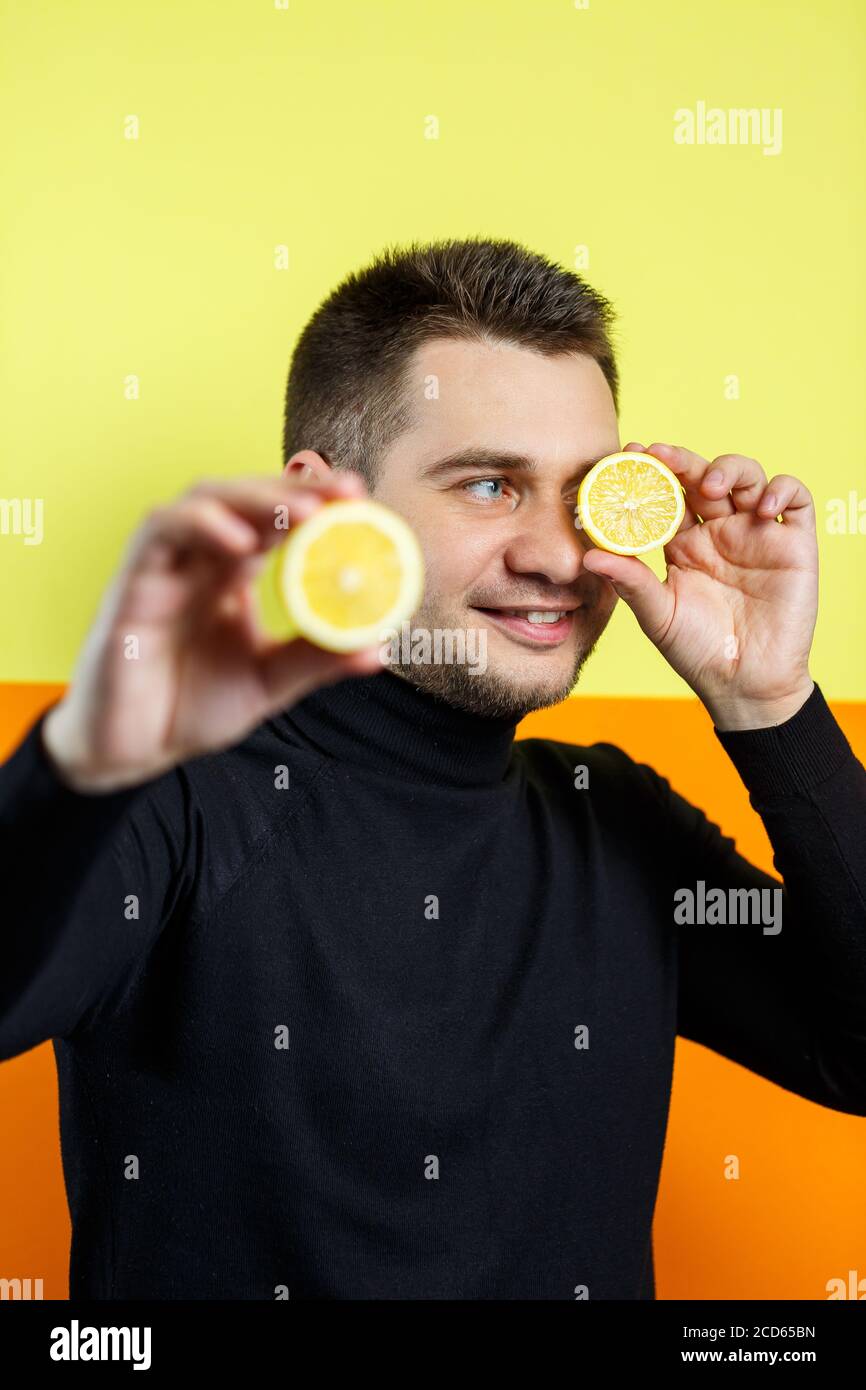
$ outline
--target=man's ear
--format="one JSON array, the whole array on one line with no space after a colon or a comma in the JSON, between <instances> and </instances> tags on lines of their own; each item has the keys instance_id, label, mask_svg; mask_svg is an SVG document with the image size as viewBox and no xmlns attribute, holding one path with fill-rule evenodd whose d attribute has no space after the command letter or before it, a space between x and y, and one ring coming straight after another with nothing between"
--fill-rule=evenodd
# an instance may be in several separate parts
<instances>
[{"instance_id":1,"label":"man's ear","mask_svg":"<svg viewBox=\"0 0 866 1390\"><path fill-rule=\"evenodd\" d=\"M295 478L299 481L323 481L329 477L333 471L329 463L320 455L312 450L307 449L296 452L287 462L283 470L283 475Z\"/></svg>"}]
</instances>

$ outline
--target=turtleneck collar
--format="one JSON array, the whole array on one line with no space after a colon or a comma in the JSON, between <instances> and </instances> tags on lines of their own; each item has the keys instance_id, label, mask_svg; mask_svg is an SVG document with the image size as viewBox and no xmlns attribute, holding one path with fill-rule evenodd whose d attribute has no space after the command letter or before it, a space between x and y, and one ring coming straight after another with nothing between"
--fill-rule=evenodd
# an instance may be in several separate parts
<instances>
[{"instance_id":1,"label":"turtleneck collar","mask_svg":"<svg viewBox=\"0 0 866 1390\"><path fill-rule=\"evenodd\" d=\"M488 718L458 709L385 669L370 676L354 677L320 688L277 718L286 730L325 756L368 767L374 771L440 785L469 786L492 785L502 781L509 763L517 721L506 717Z\"/></svg>"}]
</instances>

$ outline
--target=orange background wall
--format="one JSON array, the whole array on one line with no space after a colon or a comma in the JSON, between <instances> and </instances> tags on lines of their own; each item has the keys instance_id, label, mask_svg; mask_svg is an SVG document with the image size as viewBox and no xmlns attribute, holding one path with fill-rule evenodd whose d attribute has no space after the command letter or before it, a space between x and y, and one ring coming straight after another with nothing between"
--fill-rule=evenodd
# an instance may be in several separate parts
<instances>
[{"instance_id":1,"label":"orange background wall","mask_svg":"<svg viewBox=\"0 0 866 1390\"><path fill-rule=\"evenodd\" d=\"M657 1297L664 1299L826 1299L829 1278L866 1277L866 1205L862 1194L866 1165L866 1122L827 1110L791 1094L700 1046L678 1039L670 1122L655 1223ZM553 709L537 712L525 719L518 733L587 744L604 738L668 777L675 789L706 810L749 859L775 874L769 840L736 772L714 736L709 718L697 701L576 697ZM0 1065L0 1277L42 1278L45 1298L66 1298L70 1231L60 1160L56 1071L50 1043ZM5 759L38 713L62 692L62 685L0 685L0 760ZM866 759L866 704L833 702L832 708L859 758ZM724 1180L724 1158L734 1152L740 1159L740 1180Z\"/></svg>"}]
</instances>

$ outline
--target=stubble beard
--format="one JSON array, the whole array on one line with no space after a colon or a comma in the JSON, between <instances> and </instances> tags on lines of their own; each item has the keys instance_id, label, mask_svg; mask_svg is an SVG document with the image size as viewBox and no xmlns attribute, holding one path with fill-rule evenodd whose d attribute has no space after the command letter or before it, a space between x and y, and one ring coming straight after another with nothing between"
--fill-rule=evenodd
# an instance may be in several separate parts
<instances>
[{"instance_id":1,"label":"stubble beard","mask_svg":"<svg viewBox=\"0 0 866 1390\"><path fill-rule=\"evenodd\" d=\"M509 677L505 672L495 669L492 662L485 670L473 671L467 663L425 662L394 660L389 662L387 669L422 690L456 708L485 718L518 721L534 710L555 705L567 698L576 685L582 668L596 648L601 632L593 633L589 646L578 646L569 673L559 681L533 681L524 677ZM414 631L428 626L420 612L411 623ZM429 624L429 630L444 626L441 621Z\"/></svg>"}]
</instances>

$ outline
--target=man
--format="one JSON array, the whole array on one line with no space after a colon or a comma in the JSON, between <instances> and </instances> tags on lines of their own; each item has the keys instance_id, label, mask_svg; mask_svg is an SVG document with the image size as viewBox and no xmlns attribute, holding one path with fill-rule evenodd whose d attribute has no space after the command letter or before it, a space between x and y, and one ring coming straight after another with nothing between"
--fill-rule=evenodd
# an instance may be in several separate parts
<instances>
[{"instance_id":1,"label":"man","mask_svg":"<svg viewBox=\"0 0 866 1390\"><path fill-rule=\"evenodd\" d=\"M681 479L689 505L662 584L641 560L597 551L573 522L576 487L591 462L619 448L611 307L578 277L509 242L470 240L391 250L340 286L316 312L297 345L288 382L283 478L204 482L145 520L102 607L63 698L38 720L0 772L2 875L8 903L0 1007L0 1057L53 1038L60 1078L63 1155L73 1223L71 1295L103 1298L652 1299L651 1232L677 1033L709 1046L790 1090L836 1110L866 1115L866 776L807 669L817 601L815 515L805 486L737 454L708 461L685 448L650 445ZM294 523L331 498L370 492L409 519L425 551L428 587L413 626L484 631L486 670L432 663L382 669L379 650L341 657L261 634L252 602L252 579L275 540L274 513L286 502ZM521 715L566 697L619 596L631 607L642 630L701 699L765 823L783 882L751 866L703 813L615 746L513 739ZM749 917L683 913L714 902L762 906Z\"/></svg>"}]
</instances>

